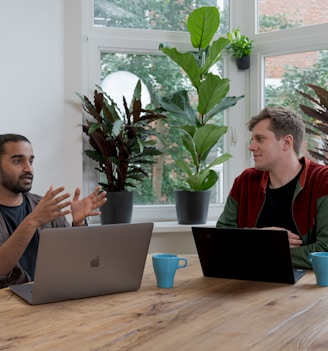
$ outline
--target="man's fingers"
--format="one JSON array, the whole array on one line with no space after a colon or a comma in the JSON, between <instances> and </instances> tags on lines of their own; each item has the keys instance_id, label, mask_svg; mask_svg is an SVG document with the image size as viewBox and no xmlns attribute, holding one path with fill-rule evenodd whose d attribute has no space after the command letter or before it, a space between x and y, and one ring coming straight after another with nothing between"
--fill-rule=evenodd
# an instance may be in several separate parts
<instances>
[{"instance_id":1,"label":"man's fingers","mask_svg":"<svg viewBox=\"0 0 328 351\"><path fill-rule=\"evenodd\" d=\"M55 206L57 211L60 211L67 207L71 206L71 201L67 201L62 203L57 203Z\"/></svg>"}]
</instances>

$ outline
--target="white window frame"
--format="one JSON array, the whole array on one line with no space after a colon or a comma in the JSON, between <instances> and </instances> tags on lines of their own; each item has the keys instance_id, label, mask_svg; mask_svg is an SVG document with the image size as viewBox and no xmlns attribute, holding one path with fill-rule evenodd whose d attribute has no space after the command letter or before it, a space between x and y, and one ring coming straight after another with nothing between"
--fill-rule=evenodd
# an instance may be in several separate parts
<instances>
[{"instance_id":1,"label":"white window frame","mask_svg":"<svg viewBox=\"0 0 328 351\"><path fill-rule=\"evenodd\" d=\"M189 33L174 32L148 31L143 30L94 27L92 19L93 13L93 1L82 0L83 65L83 93L91 97L96 83L100 85L100 53L104 51L147 54L159 54L159 42L168 42L182 50L190 50L189 41ZM231 80L229 95L245 95L244 99L240 100L237 105L229 109L225 114L225 123L229 128L225 140L225 151L230 153L234 156L224 164L224 200L228 194L234 179L241 171L249 165L249 159L248 145L249 135L245 127L246 121L248 117L249 105L245 92L249 81L249 70L242 72L238 72L232 59L228 56L225 62L225 76ZM176 221L175 204L171 205L134 206L132 221L145 221L149 220L157 222L170 221ZM208 221L216 221L223 208L223 204L211 204L209 210ZM83 191L88 194L91 190L88 183L84 178L83 183ZM87 160L85 167L89 167Z\"/></svg>"},{"instance_id":2,"label":"white window frame","mask_svg":"<svg viewBox=\"0 0 328 351\"><path fill-rule=\"evenodd\" d=\"M269 56L290 54L311 51L316 51L328 49L327 37L328 29L328 23L289 29L274 32L262 33L257 33L258 12L257 7L258 0L230 0L230 24L231 28L239 27L241 31L254 40L254 45L251 57L251 66L249 72L250 73L245 82L246 100L246 123L252 115L253 116L259 113L259 111L265 107L265 58ZM246 164L253 165L251 156ZM234 72L229 78L233 80L236 77ZM286 0L286 8L288 8L288 0ZM308 82L314 84L316 82ZM229 179L230 183L233 180Z\"/></svg>"},{"instance_id":3,"label":"white window frame","mask_svg":"<svg viewBox=\"0 0 328 351\"><path fill-rule=\"evenodd\" d=\"M252 55L252 68L250 72L249 97L250 105L250 116L257 114L264 107L265 101L264 91L265 89L265 58L271 56L280 55L284 55L309 51L316 51L328 49L327 37L328 27L328 23L288 29L273 32L263 33L257 33L257 0L243 0L244 9L242 14L240 11L234 12L236 23L243 23L244 29L255 41L254 49ZM234 8L240 5L240 0L231 0ZM286 0L286 8L288 8L288 0ZM316 82L308 82L314 84Z\"/></svg>"}]
</instances>

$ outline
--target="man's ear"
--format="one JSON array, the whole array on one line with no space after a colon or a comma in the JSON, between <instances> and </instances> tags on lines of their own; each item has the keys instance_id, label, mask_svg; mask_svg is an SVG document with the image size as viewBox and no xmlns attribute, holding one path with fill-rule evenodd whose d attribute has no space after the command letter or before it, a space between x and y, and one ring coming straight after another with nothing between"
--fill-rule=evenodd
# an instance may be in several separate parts
<instances>
[{"instance_id":1,"label":"man's ear","mask_svg":"<svg viewBox=\"0 0 328 351\"><path fill-rule=\"evenodd\" d=\"M289 150L287 149L293 148L293 146L294 140L292 135L287 135L283 137L283 149L285 150Z\"/></svg>"}]
</instances>

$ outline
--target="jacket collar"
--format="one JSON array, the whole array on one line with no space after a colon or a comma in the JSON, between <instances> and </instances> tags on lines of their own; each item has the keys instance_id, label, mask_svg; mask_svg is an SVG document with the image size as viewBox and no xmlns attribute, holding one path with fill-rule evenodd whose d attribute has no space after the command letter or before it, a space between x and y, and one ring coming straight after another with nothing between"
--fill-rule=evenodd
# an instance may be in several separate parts
<instances>
[{"instance_id":1,"label":"jacket collar","mask_svg":"<svg viewBox=\"0 0 328 351\"><path fill-rule=\"evenodd\" d=\"M299 161L303 167L299 180L299 182L302 188L304 187L306 179L307 179L307 175L309 167L309 166L311 162L310 160L304 157L303 157L299 159ZM262 180L261 181L261 185L260 185L264 192L266 192L267 184L268 186L269 176L269 172L263 172Z\"/></svg>"}]
</instances>

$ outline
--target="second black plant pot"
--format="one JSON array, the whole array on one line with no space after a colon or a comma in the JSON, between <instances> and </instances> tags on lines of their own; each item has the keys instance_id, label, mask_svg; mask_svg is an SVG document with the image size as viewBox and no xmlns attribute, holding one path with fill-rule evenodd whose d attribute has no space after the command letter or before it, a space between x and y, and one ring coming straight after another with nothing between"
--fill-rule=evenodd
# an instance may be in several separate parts
<instances>
[{"instance_id":1,"label":"second black plant pot","mask_svg":"<svg viewBox=\"0 0 328 351\"><path fill-rule=\"evenodd\" d=\"M177 190L173 193L175 193L176 211L178 224L205 224L207 220L208 210L210 198L211 190L203 191L191 191Z\"/></svg>"}]
</instances>

